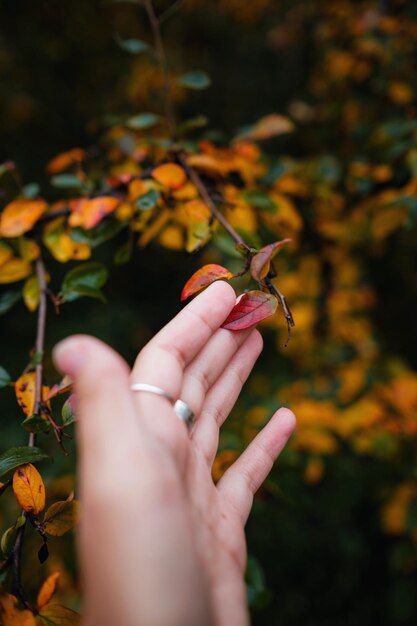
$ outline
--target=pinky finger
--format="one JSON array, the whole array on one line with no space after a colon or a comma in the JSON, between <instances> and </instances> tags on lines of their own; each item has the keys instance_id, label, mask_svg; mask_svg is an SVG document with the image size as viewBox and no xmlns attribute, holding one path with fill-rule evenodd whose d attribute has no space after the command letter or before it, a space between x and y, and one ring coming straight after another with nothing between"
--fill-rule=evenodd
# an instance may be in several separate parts
<instances>
[{"instance_id":1,"label":"pinky finger","mask_svg":"<svg viewBox=\"0 0 417 626\"><path fill-rule=\"evenodd\" d=\"M219 492L236 511L243 525L246 523L253 503L253 496L267 477L271 470L273 465L293 432L295 427L295 416L289 409L281 408L274 415L268 423L255 438L241 455L225 473L217 485Z\"/></svg>"}]
</instances>

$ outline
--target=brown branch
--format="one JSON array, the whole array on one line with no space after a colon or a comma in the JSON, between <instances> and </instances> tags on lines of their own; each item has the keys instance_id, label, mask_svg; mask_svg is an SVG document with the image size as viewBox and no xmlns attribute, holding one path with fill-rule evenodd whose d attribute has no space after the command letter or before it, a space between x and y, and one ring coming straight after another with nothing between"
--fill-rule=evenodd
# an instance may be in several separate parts
<instances>
[{"instance_id":1,"label":"brown branch","mask_svg":"<svg viewBox=\"0 0 417 626\"><path fill-rule=\"evenodd\" d=\"M288 305L285 296L272 282L269 276L264 278L265 285L272 294L275 295L280 302L283 310L284 316L287 322L287 339L285 346L286 348L290 340L291 332L291 328L295 326L295 323L290 309Z\"/></svg>"},{"instance_id":2,"label":"brown branch","mask_svg":"<svg viewBox=\"0 0 417 626\"><path fill-rule=\"evenodd\" d=\"M171 137L174 139L176 134L176 125L171 93L171 87L168 68L167 58L161 33L160 22L155 12L152 0L142 0L152 29L155 45L156 53L161 70L163 79L163 83L165 106L165 113Z\"/></svg>"},{"instance_id":3,"label":"brown branch","mask_svg":"<svg viewBox=\"0 0 417 626\"><path fill-rule=\"evenodd\" d=\"M12 479L9 479L9 480L0 486L0 494L1 496L12 483Z\"/></svg>"},{"instance_id":4,"label":"brown branch","mask_svg":"<svg viewBox=\"0 0 417 626\"><path fill-rule=\"evenodd\" d=\"M42 402L42 390L43 360L45 335L47 300L46 270L41 255L36 261L36 270L39 283L40 293L40 297L38 311L35 350L36 354L41 355L35 369L35 393L34 412L37 413ZM27 518L26 512L22 510L22 514L25 518L25 523L17 529L16 537L11 552L9 556L12 570L12 585L13 591L21 600L25 606L30 607L25 596L21 581L21 560L23 541ZM31 447L35 446L36 441L36 437L35 433L30 433L28 444Z\"/></svg>"},{"instance_id":5,"label":"brown branch","mask_svg":"<svg viewBox=\"0 0 417 626\"><path fill-rule=\"evenodd\" d=\"M186 156L183 152L179 152L177 155L179 161L198 190L201 197L212 213L215 218L221 223L224 229L225 229L238 245L242 247L249 253L251 252L251 248L235 230L219 210L210 195L205 185L196 171L188 163Z\"/></svg>"}]
</instances>

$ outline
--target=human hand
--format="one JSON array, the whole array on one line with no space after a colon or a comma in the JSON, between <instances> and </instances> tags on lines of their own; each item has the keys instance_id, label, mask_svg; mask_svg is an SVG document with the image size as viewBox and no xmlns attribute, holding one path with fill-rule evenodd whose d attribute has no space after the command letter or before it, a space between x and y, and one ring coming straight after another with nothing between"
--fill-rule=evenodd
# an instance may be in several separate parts
<instances>
[{"instance_id":1,"label":"human hand","mask_svg":"<svg viewBox=\"0 0 417 626\"><path fill-rule=\"evenodd\" d=\"M231 410L262 348L262 339L258 330L230 331L219 328L236 302L234 291L226 282L216 282L191 302L145 346L138 356L132 371L118 354L97 339L81 335L68 338L56 346L54 356L57 367L74 379L78 400L79 479L83 513L78 540L83 576L85 626L242 626L248 624L244 576L246 557L244 526L252 506L253 496L267 476L296 425L294 415L287 409L280 409L223 476L217 485L212 482L211 469L218 446L219 429ZM171 396L184 400L196 414L197 420L190 434L166 398L149 393L130 391L132 382L148 383L165 389Z\"/></svg>"}]
</instances>

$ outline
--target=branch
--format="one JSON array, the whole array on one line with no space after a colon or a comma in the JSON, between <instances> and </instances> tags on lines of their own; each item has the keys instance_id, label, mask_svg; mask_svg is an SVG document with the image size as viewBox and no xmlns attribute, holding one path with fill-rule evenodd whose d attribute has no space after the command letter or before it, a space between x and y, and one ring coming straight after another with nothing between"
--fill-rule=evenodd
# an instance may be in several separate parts
<instances>
[{"instance_id":1,"label":"branch","mask_svg":"<svg viewBox=\"0 0 417 626\"><path fill-rule=\"evenodd\" d=\"M42 402L42 389L43 361L45 334L47 298L46 271L41 255L36 261L36 270L39 283L40 293L40 297L38 311L35 350L41 357L35 368L35 395L34 412L37 413ZM10 555L10 560L12 571L12 585L13 591L22 601L25 606L29 607L21 582L21 559L23 540L27 518L26 512L22 510L22 514L25 518L25 523L18 528L13 546ZM28 444L31 447L35 446L36 440L36 435L30 432Z\"/></svg>"},{"instance_id":2,"label":"branch","mask_svg":"<svg viewBox=\"0 0 417 626\"><path fill-rule=\"evenodd\" d=\"M175 139L176 129L176 125L174 112L171 95L171 88L166 55L160 27L160 21L156 15L152 0L143 0L143 2L153 33L157 58L162 72L164 93L165 105L165 113L171 137Z\"/></svg>"},{"instance_id":3,"label":"branch","mask_svg":"<svg viewBox=\"0 0 417 626\"><path fill-rule=\"evenodd\" d=\"M251 252L251 248L235 230L219 210L210 195L205 185L198 174L188 163L186 156L182 151L177 154L179 161L198 190L201 197L212 213L214 217L218 220L229 234L239 246L241 246L249 253Z\"/></svg>"},{"instance_id":4,"label":"branch","mask_svg":"<svg viewBox=\"0 0 417 626\"><path fill-rule=\"evenodd\" d=\"M295 323L290 309L287 303L286 299L284 295L272 282L268 275L264 280L266 286L270 292L275 295L280 302L282 306L285 318L287 322L287 340L285 344L286 348L288 344L290 339L291 332L291 328L295 326Z\"/></svg>"}]
</instances>

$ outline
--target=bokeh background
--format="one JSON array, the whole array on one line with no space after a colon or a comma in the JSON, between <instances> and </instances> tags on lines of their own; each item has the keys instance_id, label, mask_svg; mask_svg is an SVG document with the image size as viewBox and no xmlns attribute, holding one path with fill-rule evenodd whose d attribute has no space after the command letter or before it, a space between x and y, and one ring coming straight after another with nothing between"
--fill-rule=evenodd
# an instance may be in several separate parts
<instances>
[{"instance_id":1,"label":"bokeh background","mask_svg":"<svg viewBox=\"0 0 417 626\"><path fill-rule=\"evenodd\" d=\"M272 164L269 174L278 211L261 232L250 206L228 218L255 242L291 236L295 245L277 260L278 283L293 309L296 325L285 349L285 321L278 315L264 323L265 350L221 438L221 449L214 470L218 477L279 405L288 404L298 416L298 431L259 494L247 527L249 555L248 588L254 625L334 626L415 625L417 618L417 363L416 351L417 260L416 235L417 207L417 5L411 1L230 0L178 2L162 27L171 67L206 70L212 83L206 91L173 94L182 119L205 114L210 124L198 133L214 141L227 141L238 129L273 111L290 117L296 131L264 143ZM98 150L98 137L121 117L160 108L154 64L143 54L130 54L119 43L132 38L150 40L149 27L140 6L133 1L74 0L69 2L2 0L0 11L0 162L15 161L25 183L38 182L44 196L57 197L45 173L46 163L56 154L76 146ZM240 266L232 247L219 236L201 253L188 255L168 236L136 251L127 266L112 265L117 240L100 247L94 257L113 267L105 291L108 303L80 300L63 307L59 317L48 311L47 348L71 332L91 332L113 345L131 362L140 346L180 308L179 295L186 279L204 262L221 262L232 268ZM17 378L25 363L35 337L36 317L19 302L0 319L1 364ZM64 572L60 595L66 605L79 606L79 584L71 536L54 542L49 560L41 571L29 537L25 549L27 587L36 589L44 573L57 567ZM27 441L12 389L1 393L0 449ZM67 459L47 441L56 461L45 469L50 494L67 494L74 481L75 449ZM1 504L0 520L5 528L15 503ZM158 11L169 9L170 2L156 1ZM47 375L55 375L48 356Z\"/></svg>"}]
</instances>

